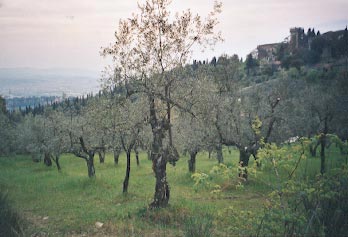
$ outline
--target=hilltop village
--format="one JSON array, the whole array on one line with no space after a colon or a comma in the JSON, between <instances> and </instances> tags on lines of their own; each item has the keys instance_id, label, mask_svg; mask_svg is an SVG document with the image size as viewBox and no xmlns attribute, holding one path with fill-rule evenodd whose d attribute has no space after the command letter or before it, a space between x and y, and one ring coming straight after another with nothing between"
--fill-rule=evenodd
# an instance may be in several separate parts
<instances>
[{"instance_id":1,"label":"hilltop village","mask_svg":"<svg viewBox=\"0 0 348 237\"><path fill-rule=\"evenodd\" d=\"M202 61L194 60L192 65L193 69L197 69L200 65L207 64L211 64L215 66L218 64L225 64L229 61L239 61L243 64L248 77L245 79L248 81L261 82L269 79L264 78L274 76L274 73L282 69L287 70L291 68L295 68L299 70L304 67L308 69L315 69L322 70L327 72L336 70L341 71L348 71L348 32L347 27L343 30L321 33L313 28L309 28L306 32L303 27L294 27L290 28L289 35L281 42L258 45L255 49L250 52L244 60L235 54L231 56L223 55L217 58L213 57L211 61L207 60Z\"/></svg>"},{"instance_id":2,"label":"hilltop village","mask_svg":"<svg viewBox=\"0 0 348 237\"><path fill-rule=\"evenodd\" d=\"M249 57L259 60L260 64L265 64L272 65L273 68L277 68L282 67L287 68L294 67L298 68L304 65L317 66L321 65L328 69L332 67L344 66L344 58L347 54L348 36L346 26L345 30L335 31L331 31L321 34L320 31L315 32L314 28L310 28L305 32L304 28L298 27L290 28L290 34L283 42L259 45L256 49L252 51Z\"/></svg>"}]
</instances>

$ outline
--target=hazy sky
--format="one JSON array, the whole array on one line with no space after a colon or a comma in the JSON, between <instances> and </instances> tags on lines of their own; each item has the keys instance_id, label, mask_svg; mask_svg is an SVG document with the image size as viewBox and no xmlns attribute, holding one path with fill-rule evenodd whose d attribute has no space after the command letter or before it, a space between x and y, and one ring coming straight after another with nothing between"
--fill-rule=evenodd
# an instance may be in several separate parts
<instances>
[{"instance_id":1,"label":"hazy sky","mask_svg":"<svg viewBox=\"0 0 348 237\"><path fill-rule=\"evenodd\" d=\"M113 34L120 18L129 17L137 8L137 0L15 0L0 0L0 67L71 68L76 68L99 70L109 62L98 55L101 47L113 42ZM211 59L213 55L219 56L224 53L231 55L235 53L243 57L259 44L279 42L289 35L289 27L301 26L305 28L312 27L323 32L330 30L344 29L348 21L348 0L223 0L223 12L219 18L220 22L219 28L222 32L225 41L217 45L214 52L208 51L203 54L199 51L194 54L194 58L201 59ZM205 16L213 4L213 0L173 0L172 8L174 11L191 8L193 12Z\"/></svg>"}]
</instances>

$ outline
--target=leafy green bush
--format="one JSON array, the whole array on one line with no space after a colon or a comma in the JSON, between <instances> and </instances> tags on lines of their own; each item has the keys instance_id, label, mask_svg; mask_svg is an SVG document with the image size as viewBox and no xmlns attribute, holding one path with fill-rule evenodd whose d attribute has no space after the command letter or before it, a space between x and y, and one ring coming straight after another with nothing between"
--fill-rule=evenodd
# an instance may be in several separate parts
<instances>
[{"instance_id":1,"label":"leafy green bush","mask_svg":"<svg viewBox=\"0 0 348 237\"><path fill-rule=\"evenodd\" d=\"M194 189L196 192L201 189L208 189L211 185L211 177L208 175L204 173L194 173L191 177L194 181Z\"/></svg>"},{"instance_id":2,"label":"leafy green bush","mask_svg":"<svg viewBox=\"0 0 348 237\"><path fill-rule=\"evenodd\" d=\"M303 236L345 236L348 232L348 170L345 168L341 169L333 169L323 176L319 174L313 183L307 183L299 181L289 181L282 187L281 191L274 191L269 196L267 205L265 209L265 213L259 226L259 234L264 235Z\"/></svg>"},{"instance_id":3,"label":"leafy green bush","mask_svg":"<svg viewBox=\"0 0 348 237\"><path fill-rule=\"evenodd\" d=\"M314 180L305 178L305 173L300 176L293 175L301 160L305 159L304 153L306 141L301 140L301 145L298 152L299 156L296 160L292 156L287 157L287 151L272 144L267 144L258 154L263 163L273 167L276 176L276 180L273 192L268 196L267 203L265 207L265 213L258 227L257 235L302 236L346 236L348 229L348 170L346 166L338 169L331 169L323 175L320 174L316 175ZM288 174L288 178L281 178L283 172ZM293 146L296 150L299 147Z\"/></svg>"},{"instance_id":4,"label":"leafy green bush","mask_svg":"<svg viewBox=\"0 0 348 237\"><path fill-rule=\"evenodd\" d=\"M306 192L302 194L302 198L304 206L307 211L308 215L308 224L309 231L314 233L322 229L326 236L345 236L348 232L348 171L346 167L341 169L332 169L323 176L318 176L317 180L311 188Z\"/></svg>"},{"instance_id":5,"label":"leafy green bush","mask_svg":"<svg viewBox=\"0 0 348 237\"><path fill-rule=\"evenodd\" d=\"M210 175L217 177L221 177L225 179L232 177L232 175L236 175L232 173L231 169L224 164L222 163L218 164L220 165L216 165L209 171Z\"/></svg>"}]
</instances>

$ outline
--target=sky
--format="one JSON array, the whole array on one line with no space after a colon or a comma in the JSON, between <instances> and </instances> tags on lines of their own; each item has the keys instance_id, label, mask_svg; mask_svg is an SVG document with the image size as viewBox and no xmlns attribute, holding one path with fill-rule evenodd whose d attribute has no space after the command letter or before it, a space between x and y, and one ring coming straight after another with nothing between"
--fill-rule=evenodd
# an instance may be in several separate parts
<instances>
[{"instance_id":1,"label":"sky","mask_svg":"<svg viewBox=\"0 0 348 237\"><path fill-rule=\"evenodd\" d=\"M117 27L119 19L130 17L132 12L137 12L137 0L128 0L0 0L0 68L28 67L33 68L76 68L94 70L101 70L111 62L100 56L100 48L107 46L114 41L114 33ZM321 32L344 29L348 23L348 0L222 0L223 6L223 11L219 18L218 30L222 32L224 42L217 44L214 51L208 50L204 52L198 50L194 52L193 58L203 60L224 54L237 54L243 58L260 44L280 42L289 35L289 28L294 27L302 27L306 30L313 27ZM205 17L213 5L213 0L173 0L171 8L173 12L191 8L192 12Z\"/></svg>"}]
</instances>

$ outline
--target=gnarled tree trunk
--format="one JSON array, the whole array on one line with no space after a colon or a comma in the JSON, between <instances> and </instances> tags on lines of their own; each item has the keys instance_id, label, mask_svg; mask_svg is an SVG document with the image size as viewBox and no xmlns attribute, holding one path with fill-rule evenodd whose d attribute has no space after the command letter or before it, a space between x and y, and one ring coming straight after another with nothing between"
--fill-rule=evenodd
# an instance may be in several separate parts
<instances>
[{"instance_id":1,"label":"gnarled tree trunk","mask_svg":"<svg viewBox=\"0 0 348 237\"><path fill-rule=\"evenodd\" d=\"M166 167L167 163L166 159L163 154L156 154L153 160L153 170L155 174L156 180L154 199L154 201L149 205L154 208L166 207L168 204L170 196L170 191L169 186L167 182L166 171Z\"/></svg>"},{"instance_id":2,"label":"gnarled tree trunk","mask_svg":"<svg viewBox=\"0 0 348 237\"><path fill-rule=\"evenodd\" d=\"M149 98L150 110L150 122L152 130L153 138L151 153L151 158L153 165L153 171L155 174L156 181L155 188L154 200L149 206L153 208L157 208L166 207L168 204L170 196L170 190L167 181L166 173L167 157L165 157L165 153L163 148L163 144L164 134L166 130L167 124L165 124L165 121L158 121L156 114L155 106L155 102L154 98L150 96Z\"/></svg>"}]
</instances>

